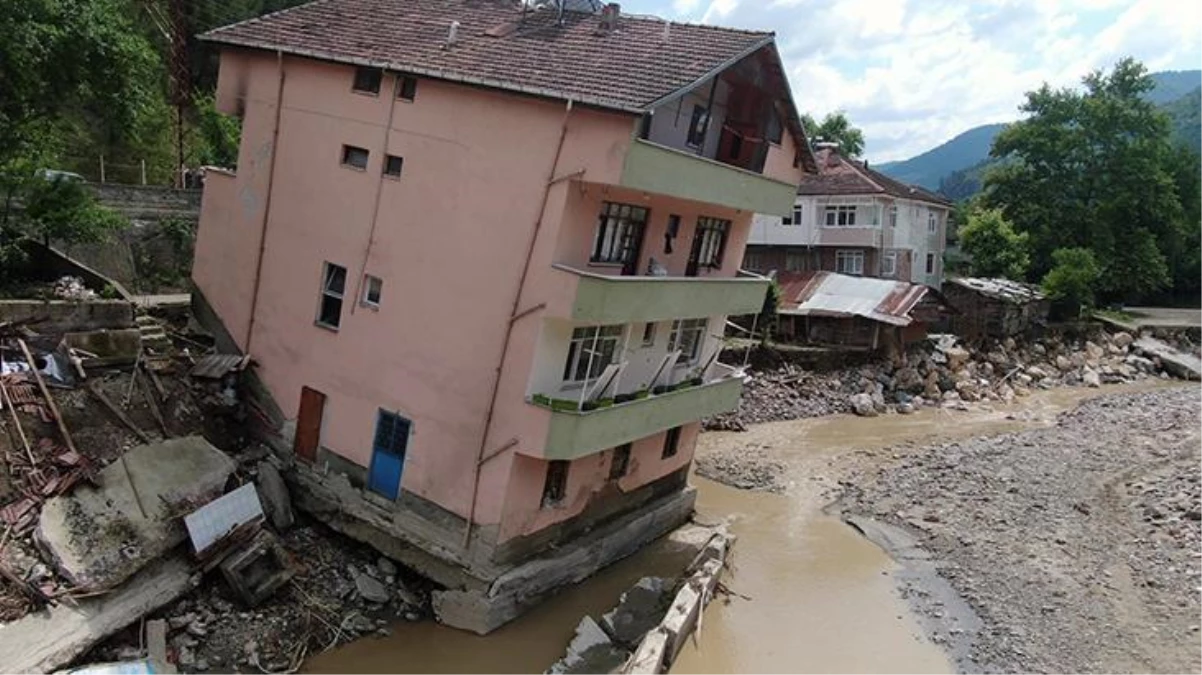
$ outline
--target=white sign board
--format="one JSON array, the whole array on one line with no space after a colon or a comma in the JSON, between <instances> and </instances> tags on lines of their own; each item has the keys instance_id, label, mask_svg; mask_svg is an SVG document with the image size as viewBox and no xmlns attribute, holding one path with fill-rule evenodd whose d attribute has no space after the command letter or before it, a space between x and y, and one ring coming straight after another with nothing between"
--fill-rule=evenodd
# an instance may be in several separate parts
<instances>
[{"instance_id":1,"label":"white sign board","mask_svg":"<svg viewBox=\"0 0 1202 675\"><path fill-rule=\"evenodd\" d=\"M241 525L264 515L254 483L248 483L205 505L185 517L185 525L189 534L195 553L199 554L236 528Z\"/></svg>"}]
</instances>

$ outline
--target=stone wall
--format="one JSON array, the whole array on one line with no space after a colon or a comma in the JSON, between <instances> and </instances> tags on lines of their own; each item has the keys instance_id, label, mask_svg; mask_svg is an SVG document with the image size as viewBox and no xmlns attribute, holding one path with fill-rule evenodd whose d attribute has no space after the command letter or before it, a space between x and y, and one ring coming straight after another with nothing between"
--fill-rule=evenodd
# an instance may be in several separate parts
<instances>
[{"instance_id":1,"label":"stone wall","mask_svg":"<svg viewBox=\"0 0 1202 675\"><path fill-rule=\"evenodd\" d=\"M133 325L133 304L123 300L96 300L82 301L17 299L13 300L0 300L0 323L12 321L41 320L32 328L40 333L57 333L126 328Z\"/></svg>"}]
</instances>

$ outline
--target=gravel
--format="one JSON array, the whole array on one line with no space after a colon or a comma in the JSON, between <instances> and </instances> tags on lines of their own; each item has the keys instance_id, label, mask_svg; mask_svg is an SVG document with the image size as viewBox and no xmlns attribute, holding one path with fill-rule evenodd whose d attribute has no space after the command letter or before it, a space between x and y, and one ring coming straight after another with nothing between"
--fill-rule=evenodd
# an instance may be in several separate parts
<instances>
[{"instance_id":1,"label":"gravel","mask_svg":"<svg viewBox=\"0 0 1202 675\"><path fill-rule=\"evenodd\" d=\"M847 515L866 515L912 532L937 561L939 570L984 621L971 643L971 668L989 672L1200 672L1198 644L1202 499L1200 468L1199 392L1193 387L1103 396L1062 415L1054 427L895 451L892 460L850 472L838 507ZM947 624L931 637L942 643L955 628ZM930 608L914 605L932 619Z\"/></svg>"}]
</instances>

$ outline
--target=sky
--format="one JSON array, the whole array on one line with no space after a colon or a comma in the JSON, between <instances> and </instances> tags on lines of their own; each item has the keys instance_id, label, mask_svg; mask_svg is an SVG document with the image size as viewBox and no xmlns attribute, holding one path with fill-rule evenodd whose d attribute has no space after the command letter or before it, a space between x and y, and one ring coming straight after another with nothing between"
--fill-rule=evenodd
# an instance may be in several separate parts
<instances>
[{"instance_id":1,"label":"sky","mask_svg":"<svg viewBox=\"0 0 1202 675\"><path fill-rule=\"evenodd\" d=\"M1091 70L1109 67L1126 54L1141 60L1151 71L1202 69L1202 3L1197 0L763 0L621 0L623 13L650 14L675 20L775 31L798 108L819 118L830 111L843 110L866 135L866 157L871 163L904 159L931 148L976 125L1016 120L1024 94L1046 82L1054 86L1074 86Z\"/></svg>"}]
</instances>

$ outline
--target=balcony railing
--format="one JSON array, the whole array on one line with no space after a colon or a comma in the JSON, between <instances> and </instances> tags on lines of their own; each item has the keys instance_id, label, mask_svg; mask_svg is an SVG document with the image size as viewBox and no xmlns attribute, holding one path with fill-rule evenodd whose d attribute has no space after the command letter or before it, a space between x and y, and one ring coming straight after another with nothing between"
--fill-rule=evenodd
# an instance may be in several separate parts
<instances>
[{"instance_id":1,"label":"balcony railing","mask_svg":"<svg viewBox=\"0 0 1202 675\"><path fill-rule=\"evenodd\" d=\"M761 310L770 281L762 277L690 277L612 276L591 273L556 263L555 268L564 275L565 283L574 285L574 293L570 293L571 307L551 308L559 316L575 321L596 324L628 323L757 313Z\"/></svg>"},{"instance_id":2,"label":"balcony railing","mask_svg":"<svg viewBox=\"0 0 1202 675\"><path fill-rule=\"evenodd\" d=\"M550 414L547 438L542 448L525 448L522 452L547 460L574 460L716 414L734 409L738 404L743 385L742 373L724 364L715 363L710 370L714 376L704 381L686 380L672 387L657 388L657 392L635 392L633 398L622 398L622 403L612 399L593 402L586 410L577 409L577 401L558 400L540 396L531 397L530 404L549 410Z\"/></svg>"}]
</instances>

